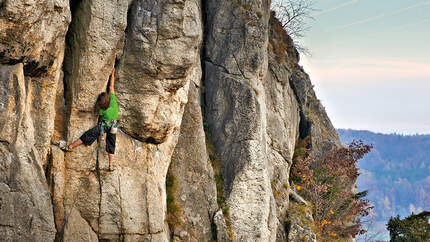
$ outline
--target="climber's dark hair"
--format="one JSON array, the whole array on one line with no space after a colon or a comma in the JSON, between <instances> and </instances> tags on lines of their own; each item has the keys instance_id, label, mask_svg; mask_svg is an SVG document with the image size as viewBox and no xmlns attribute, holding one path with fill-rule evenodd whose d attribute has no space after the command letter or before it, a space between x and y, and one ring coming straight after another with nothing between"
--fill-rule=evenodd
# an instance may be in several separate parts
<instances>
[{"instance_id":1,"label":"climber's dark hair","mask_svg":"<svg viewBox=\"0 0 430 242\"><path fill-rule=\"evenodd\" d=\"M110 101L109 95L105 92L103 92L98 95L98 96L96 104L98 108L105 110L109 107Z\"/></svg>"}]
</instances>

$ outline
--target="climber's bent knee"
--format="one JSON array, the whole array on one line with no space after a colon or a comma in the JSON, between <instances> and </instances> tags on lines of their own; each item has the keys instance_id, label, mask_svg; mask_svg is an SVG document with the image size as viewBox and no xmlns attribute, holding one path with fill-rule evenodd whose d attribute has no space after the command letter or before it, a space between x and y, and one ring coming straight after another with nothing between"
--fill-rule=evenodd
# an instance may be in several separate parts
<instances>
[{"instance_id":1,"label":"climber's bent knee","mask_svg":"<svg viewBox=\"0 0 430 242\"><path fill-rule=\"evenodd\" d=\"M92 128L86 131L80 138L82 141L82 143L88 146L92 144L98 137L100 134L100 129L98 125L97 125Z\"/></svg>"}]
</instances>

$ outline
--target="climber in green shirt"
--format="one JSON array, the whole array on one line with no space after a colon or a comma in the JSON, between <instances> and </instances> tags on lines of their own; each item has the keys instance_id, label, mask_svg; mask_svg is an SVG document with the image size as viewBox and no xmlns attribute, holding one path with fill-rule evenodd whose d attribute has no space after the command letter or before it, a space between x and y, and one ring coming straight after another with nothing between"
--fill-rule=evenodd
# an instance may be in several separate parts
<instances>
[{"instance_id":1,"label":"climber in green shirt","mask_svg":"<svg viewBox=\"0 0 430 242\"><path fill-rule=\"evenodd\" d=\"M112 163L114 158L116 138L117 125L118 111L118 107L116 99L114 90L115 72L115 68L113 68L110 78L109 85L109 94L105 92L99 94L96 104L99 109L99 113L102 121L101 123L88 130L78 139L73 143L68 146L60 148L65 152L69 152L76 147L82 144L82 143L88 146L92 144L100 135L106 132L106 150L108 154L109 160L109 170L112 171L113 167Z\"/></svg>"}]
</instances>

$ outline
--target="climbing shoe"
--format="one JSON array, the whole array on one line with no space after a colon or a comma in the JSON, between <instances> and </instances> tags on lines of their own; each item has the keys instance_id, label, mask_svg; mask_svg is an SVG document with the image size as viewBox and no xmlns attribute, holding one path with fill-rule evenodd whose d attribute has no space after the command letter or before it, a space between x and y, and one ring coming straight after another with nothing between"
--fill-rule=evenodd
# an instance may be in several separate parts
<instances>
[{"instance_id":1,"label":"climbing shoe","mask_svg":"<svg viewBox=\"0 0 430 242\"><path fill-rule=\"evenodd\" d=\"M65 152L70 152L73 150L68 146L64 146L66 147L61 147L60 149Z\"/></svg>"}]
</instances>

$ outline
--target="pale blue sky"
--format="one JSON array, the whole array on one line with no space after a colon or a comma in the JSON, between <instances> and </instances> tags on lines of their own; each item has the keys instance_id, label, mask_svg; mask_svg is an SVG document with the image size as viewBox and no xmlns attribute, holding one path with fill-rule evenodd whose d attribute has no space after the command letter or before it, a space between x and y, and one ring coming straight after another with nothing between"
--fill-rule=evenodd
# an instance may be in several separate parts
<instances>
[{"instance_id":1,"label":"pale blue sky","mask_svg":"<svg viewBox=\"0 0 430 242\"><path fill-rule=\"evenodd\" d=\"M314 21L308 21L312 28L301 41L304 45L310 49L312 56L307 57L302 55L301 63L310 75L319 98L325 107L335 127L342 128L364 129L386 133L394 132L407 134L414 133L430 133L430 0L320 0L315 2Z\"/></svg>"}]
</instances>

